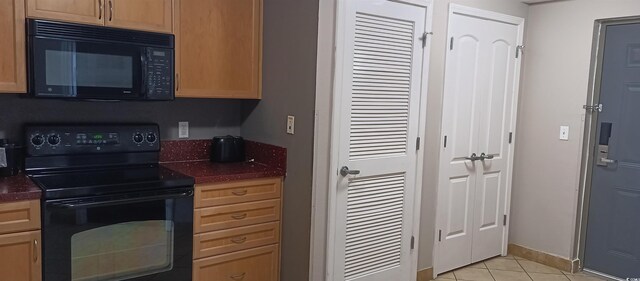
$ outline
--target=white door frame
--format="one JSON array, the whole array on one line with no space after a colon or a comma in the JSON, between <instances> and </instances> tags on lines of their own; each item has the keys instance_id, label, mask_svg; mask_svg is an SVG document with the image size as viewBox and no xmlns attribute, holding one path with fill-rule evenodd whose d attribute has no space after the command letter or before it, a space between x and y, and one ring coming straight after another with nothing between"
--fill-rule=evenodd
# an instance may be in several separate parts
<instances>
[{"instance_id":1,"label":"white door frame","mask_svg":"<svg viewBox=\"0 0 640 281\"><path fill-rule=\"evenodd\" d=\"M338 93L342 82L342 67L336 67L335 63L342 60L343 44L345 2L354 0L320 0L316 84L316 105L314 125L314 145L312 205L311 245L310 254L310 273L309 280L318 281L333 281L333 264L334 252L333 247L335 232L333 225L335 222L336 196L338 177L338 147L331 144L339 142L339 127L340 113L339 106L333 103L340 100ZM420 221L420 209L423 173L424 145L426 126L426 112L431 36L427 36L427 40L424 52L419 117L419 123L420 151L417 156L416 175L416 192L414 196L414 213L412 234L415 240L414 248L411 253L412 259L411 273L415 281L417 270ZM433 8L433 0L388 0L395 2L400 2L427 8L427 13L424 29L428 32L432 31Z\"/></svg>"},{"instance_id":2,"label":"white door frame","mask_svg":"<svg viewBox=\"0 0 640 281\"><path fill-rule=\"evenodd\" d=\"M513 164L515 143L517 114L518 110L520 86L520 76L522 59L516 61L513 86L514 94L512 102L511 125L509 131L513 133L513 141L509 147L506 194L505 207L505 214L510 214L510 210L512 183ZM449 28L454 14L459 14L508 23L518 26L518 32L517 45L523 45L524 29L524 19L517 17L495 12L451 3L449 6L448 23ZM439 243L437 231L442 224L437 213L440 202L436 202L436 227L435 229L433 253L434 278L436 277L437 267L437 255ZM503 240L502 255L507 255L508 239L510 224L508 218L503 235ZM440 170L439 166L437 175L439 184ZM450 30L448 29L447 39L451 37ZM441 118L443 120L445 112L443 110ZM436 199L439 189L439 185L436 190ZM441 141L443 130L441 127Z\"/></svg>"}]
</instances>

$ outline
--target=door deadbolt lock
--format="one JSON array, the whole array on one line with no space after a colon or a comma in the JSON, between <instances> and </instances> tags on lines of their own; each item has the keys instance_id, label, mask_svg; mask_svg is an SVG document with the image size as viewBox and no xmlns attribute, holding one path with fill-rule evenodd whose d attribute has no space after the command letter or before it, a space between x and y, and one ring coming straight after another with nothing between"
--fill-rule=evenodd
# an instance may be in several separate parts
<instances>
[{"instance_id":1,"label":"door deadbolt lock","mask_svg":"<svg viewBox=\"0 0 640 281\"><path fill-rule=\"evenodd\" d=\"M609 158L609 146L607 145L598 145L598 148L596 165L601 166L608 166L611 164L616 164L617 162L616 160L610 159Z\"/></svg>"}]
</instances>

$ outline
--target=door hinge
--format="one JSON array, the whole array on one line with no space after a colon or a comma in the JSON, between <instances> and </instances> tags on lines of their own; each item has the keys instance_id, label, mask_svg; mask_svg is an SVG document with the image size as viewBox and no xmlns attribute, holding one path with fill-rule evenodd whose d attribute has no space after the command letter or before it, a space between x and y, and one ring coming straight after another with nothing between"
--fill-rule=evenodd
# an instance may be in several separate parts
<instances>
[{"instance_id":1,"label":"door hinge","mask_svg":"<svg viewBox=\"0 0 640 281\"><path fill-rule=\"evenodd\" d=\"M596 104L592 105L584 105L583 108L584 109L587 111L594 112L602 112L603 108L603 105L601 104Z\"/></svg>"},{"instance_id":2,"label":"door hinge","mask_svg":"<svg viewBox=\"0 0 640 281\"><path fill-rule=\"evenodd\" d=\"M448 147L447 146L447 137L445 134L444 139L444 148Z\"/></svg>"},{"instance_id":3,"label":"door hinge","mask_svg":"<svg viewBox=\"0 0 640 281\"><path fill-rule=\"evenodd\" d=\"M524 50L525 46L523 45L518 45L516 48L516 53L515 55L516 59L519 58L520 54L524 54Z\"/></svg>"},{"instance_id":4,"label":"door hinge","mask_svg":"<svg viewBox=\"0 0 640 281\"><path fill-rule=\"evenodd\" d=\"M454 37L451 37L450 40L450 50L453 50Z\"/></svg>"},{"instance_id":5,"label":"door hinge","mask_svg":"<svg viewBox=\"0 0 640 281\"><path fill-rule=\"evenodd\" d=\"M503 226L506 226L507 222L507 217L506 213L503 217Z\"/></svg>"},{"instance_id":6,"label":"door hinge","mask_svg":"<svg viewBox=\"0 0 640 281\"><path fill-rule=\"evenodd\" d=\"M412 235L410 245L410 249L413 250L415 246L415 237L413 236Z\"/></svg>"},{"instance_id":7,"label":"door hinge","mask_svg":"<svg viewBox=\"0 0 640 281\"><path fill-rule=\"evenodd\" d=\"M443 231L439 230L438 239L439 243L441 240L442 232Z\"/></svg>"},{"instance_id":8,"label":"door hinge","mask_svg":"<svg viewBox=\"0 0 640 281\"><path fill-rule=\"evenodd\" d=\"M421 139L419 136L416 141L416 150L419 150L420 148L420 143Z\"/></svg>"},{"instance_id":9,"label":"door hinge","mask_svg":"<svg viewBox=\"0 0 640 281\"><path fill-rule=\"evenodd\" d=\"M424 32L420 38L420 39L422 42L422 48L425 48L426 46L427 40L427 36L429 35L433 35L433 32Z\"/></svg>"},{"instance_id":10,"label":"door hinge","mask_svg":"<svg viewBox=\"0 0 640 281\"><path fill-rule=\"evenodd\" d=\"M511 131L509 134L509 139L508 140L509 144L511 144L513 139L513 134Z\"/></svg>"}]
</instances>

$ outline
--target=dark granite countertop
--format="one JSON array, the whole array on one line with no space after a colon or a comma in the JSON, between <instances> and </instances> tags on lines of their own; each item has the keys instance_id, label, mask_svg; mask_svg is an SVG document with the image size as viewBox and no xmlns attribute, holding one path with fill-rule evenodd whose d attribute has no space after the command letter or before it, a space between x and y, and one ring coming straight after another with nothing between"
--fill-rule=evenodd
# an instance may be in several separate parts
<instances>
[{"instance_id":1,"label":"dark granite countertop","mask_svg":"<svg viewBox=\"0 0 640 281\"><path fill-rule=\"evenodd\" d=\"M26 200L39 200L41 196L41 189L32 181L26 175L22 174L17 174L19 175L4 178L0 178L0 203L15 201Z\"/></svg>"},{"instance_id":2,"label":"dark granite countertop","mask_svg":"<svg viewBox=\"0 0 640 281\"><path fill-rule=\"evenodd\" d=\"M209 156L211 152L211 140L178 140L176 141L163 141L160 157L161 165L184 174L195 178L196 184L208 183L271 177L280 177L286 175L286 160L287 156L285 148L252 141L245 141L246 156L250 161L235 163L213 163L209 161Z\"/></svg>"},{"instance_id":3,"label":"dark granite countertop","mask_svg":"<svg viewBox=\"0 0 640 281\"><path fill-rule=\"evenodd\" d=\"M226 163L213 163L207 160L201 161L178 162L164 163L161 164L165 167L195 178L196 184L216 182L223 182L239 180L272 177L278 177L285 176L285 171L281 169L254 162Z\"/></svg>"}]
</instances>

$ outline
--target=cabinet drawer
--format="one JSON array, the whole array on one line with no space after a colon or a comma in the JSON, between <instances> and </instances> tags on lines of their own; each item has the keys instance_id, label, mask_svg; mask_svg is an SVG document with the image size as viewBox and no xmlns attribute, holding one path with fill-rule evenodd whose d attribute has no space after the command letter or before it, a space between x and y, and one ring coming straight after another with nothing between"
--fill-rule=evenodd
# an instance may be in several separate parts
<instances>
[{"instance_id":1,"label":"cabinet drawer","mask_svg":"<svg viewBox=\"0 0 640 281\"><path fill-rule=\"evenodd\" d=\"M258 247L278 243L280 235L280 223L276 222L263 224L236 228L194 235L194 258L196 259Z\"/></svg>"},{"instance_id":2,"label":"cabinet drawer","mask_svg":"<svg viewBox=\"0 0 640 281\"><path fill-rule=\"evenodd\" d=\"M31 201L24 201L5 203L0 204L0 234L8 233L12 233L40 229L40 202L36 199Z\"/></svg>"},{"instance_id":3,"label":"cabinet drawer","mask_svg":"<svg viewBox=\"0 0 640 281\"><path fill-rule=\"evenodd\" d=\"M278 245L271 245L269 246L228 254L198 260L194 261L193 274L193 281L199 281L275 281L279 280L279 254Z\"/></svg>"},{"instance_id":4,"label":"cabinet drawer","mask_svg":"<svg viewBox=\"0 0 640 281\"><path fill-rule=\"evenodd\" d=\"M195 208L209 207L232 204L281 198L281 178L269 178L263 179L215 184L205 184L196 186L195 197Z\"/></svg>"},{"instance_id":5,"label":"cabinet drawer","mask_svg":"<svg viewBox=\"0 0 640 281\"><path fill-rule=\"evenodd\" d=\"M280 219L280 199L272 200L221 206L200 209L196 209L194 213L194 232L199 233L250 225L268 222L276 221Z\"/></svg>"}]
</instances>

